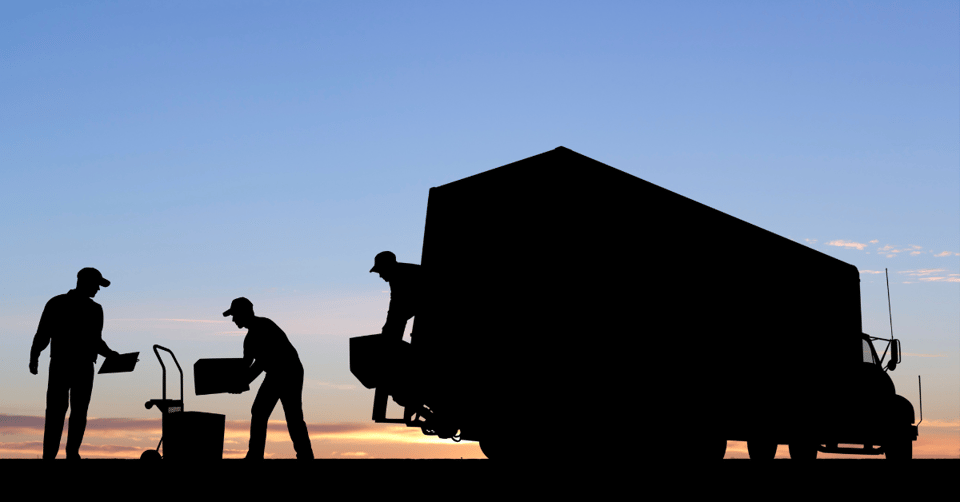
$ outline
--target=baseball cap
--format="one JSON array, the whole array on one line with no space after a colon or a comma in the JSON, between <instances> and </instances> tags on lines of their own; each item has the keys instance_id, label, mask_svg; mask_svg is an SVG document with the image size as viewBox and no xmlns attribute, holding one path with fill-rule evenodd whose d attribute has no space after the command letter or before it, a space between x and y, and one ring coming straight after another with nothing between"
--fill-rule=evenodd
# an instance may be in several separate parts
<instances>
[{"instance_id":1,"label":"baseball cap","mask_svg":"<svg viewBox=\"0 0 960 502\"><path fill-rule=\"evenodd\" d=\"M370 272L378 272L382 270L384 266L388 266L396 263L396 258L395 254L389 251L385 251L376 255L375 260L375 264L370 270Z\"/></svg>"},{"instance_id":2,"label":"baseball cap","mask_svg":"<svg viewBox=\"0 0 960 502\"><path fill-rule=\"evenodd\" d=\"M253 307L252 302L244 297L240 297L233 300L230 307L227 311L223 312L223 317L234 315L238 312L245 312L252 311Z\"/></svg>"},{"instance_id":3,"label":"baseball cap","mask_svg":"<svg viewBox=\"0 0 960 502\"><path fill-rule=\"evenodd\" d=\"M107 287L110 285L110 281L104 279L101 273L95 268L88 267L80 270L77 275L78 280L89 280L94 282L103 287Z\"/></svg>"}]
</instances>

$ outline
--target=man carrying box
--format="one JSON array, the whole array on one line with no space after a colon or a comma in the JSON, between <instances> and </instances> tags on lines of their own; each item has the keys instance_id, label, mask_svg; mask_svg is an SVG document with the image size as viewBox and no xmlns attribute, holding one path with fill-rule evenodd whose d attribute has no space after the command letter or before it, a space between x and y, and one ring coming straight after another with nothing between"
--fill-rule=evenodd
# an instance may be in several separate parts
<instances>
[{"instance_id":1,"label":"man carrying box","mask_svg":"<svg viewBox=\"0 0 960 502\"><path fill-rule=\"evenodd\" d=\"M246 459L263 459L268 419L279 400L282 404L288 428L298 459L314 459L313 452L302 410L302 394L304 371L297 352L284 333L272 320L254 315L252 302L242 297L232 301L230 308L222 316L231 316L234 323L240 328L248 328L243 347L243 359L248 369L244 384L250 384L262 371L266 373L253 404L249 444Z\"/></svg>"}]
</instances>

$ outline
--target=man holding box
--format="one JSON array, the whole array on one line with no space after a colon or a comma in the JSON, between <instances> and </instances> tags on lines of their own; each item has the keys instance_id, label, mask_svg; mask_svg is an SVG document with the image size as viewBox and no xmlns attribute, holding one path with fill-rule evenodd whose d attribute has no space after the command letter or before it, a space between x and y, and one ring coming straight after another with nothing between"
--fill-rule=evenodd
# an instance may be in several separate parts
<instances>
[{"instance_id":1,"label":"man holding box","mask_svg":"<svg viewBox=\"0 0 960 502\"><path fill-rule=\"evenodd\" d=\"M230 308L222 316L231 316L234 323L240 328L249 329L243 343L244 363L248 368L244 383L248 384L258 377L261 372L267 373L253 402L249 446L246 459L263 459L268 419L279 400L282 404L288 428L298 459L314 459L313 453L302 409L302 394L304 371L297 352L285 334L272 320L254 315L252 302L242 297L232 301Z\"/></svg>"}]
</instances>

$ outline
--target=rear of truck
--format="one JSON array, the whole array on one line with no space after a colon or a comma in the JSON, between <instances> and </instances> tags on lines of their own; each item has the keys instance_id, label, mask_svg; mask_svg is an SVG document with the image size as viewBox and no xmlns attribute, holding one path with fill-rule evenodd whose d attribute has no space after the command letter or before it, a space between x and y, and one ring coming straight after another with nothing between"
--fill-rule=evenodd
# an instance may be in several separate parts
<instances>
[{"instance_id":1,"label":"rear of truck","mask_svg":"<svg viewBox=\"0 0 960 502\"><path fill-rule=\"evenodd\" d=\"M351 347L351 368L369 388L400 396L407 411L401 421L438 436L477 441L489 457L519 457L531 451L583 456L640 448L685 455L721 456L727 440L790 442L803 433L827 427L835 416L825 404L843 400L837 383L849 381L861 357L859 275L855 267L562 147L430 190L421 264L425 280L423 306L415 318L410 345L364 342L373 349L361 352Z\"/></svg>"}]
</instances>

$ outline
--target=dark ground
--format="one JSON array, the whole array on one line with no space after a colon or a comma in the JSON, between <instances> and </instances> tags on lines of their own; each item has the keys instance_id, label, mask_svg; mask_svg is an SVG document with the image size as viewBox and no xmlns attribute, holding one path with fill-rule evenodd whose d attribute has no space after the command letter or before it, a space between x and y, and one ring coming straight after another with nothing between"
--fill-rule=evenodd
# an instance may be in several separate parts
<instances>
[{"instance_id":1,"label":"dark ground","mask_svg":"<svg viewBox=\"0 0 960 502\"><path fill-rule=\"evenodd\" d=\"M131 498L167 496L177 499L269 497L273 500L313 497L353 495L363 497L392 497L411 495L422 500L450 497L475 499L522 495L537 498L590 491L592 500L633 498L651 495L658 501L668 492L674 496L695 495L745 495L812 498L845 496L872 497L902 494L923 498L943 487L954 486L960 471L960 460L915 460L899 463L876 459L859 460L821 459L803 466L784 458L764 464L747 460L727 460L709 464L666 464L653 458L630 457L615 461L605 460L549 462L539 458L520 463L500 463L487 460L315 460L307 463L294 460L267 460L256 464L234 459L211 463L149 463L137 460L58 460L48 465L39 460L0 459L0 471L7 487L24 486L35 496L83 494L100 498Z\"/></svg>"}]
</instances>

